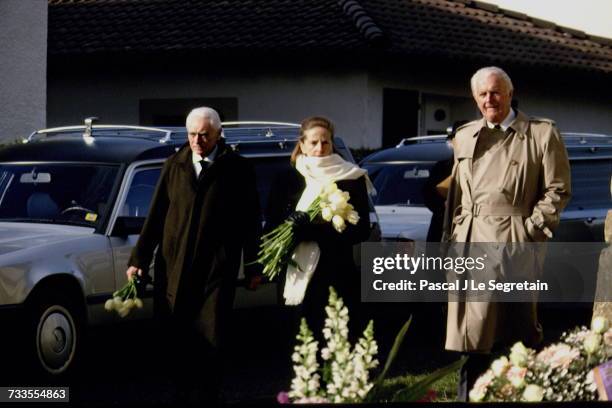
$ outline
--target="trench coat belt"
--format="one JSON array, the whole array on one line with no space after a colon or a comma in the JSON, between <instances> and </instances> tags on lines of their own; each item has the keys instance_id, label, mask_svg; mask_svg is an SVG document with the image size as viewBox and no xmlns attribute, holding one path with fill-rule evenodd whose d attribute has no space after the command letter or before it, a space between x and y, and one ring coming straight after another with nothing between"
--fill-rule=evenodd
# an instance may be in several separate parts
<instances>
[{"instance_id":1,"label":"trench coat belt","mask_svg":"<svg viewBox=\"0 0 612 408\"><path fill-rule=\"evenodd\" d=\"M531 211L525 208L513 206L509 204L473 204L470 206L461 206L461 214L470 214L475 217L480 216L523 216L525 217L531 215Z\"/></svg>"}]
</instances>

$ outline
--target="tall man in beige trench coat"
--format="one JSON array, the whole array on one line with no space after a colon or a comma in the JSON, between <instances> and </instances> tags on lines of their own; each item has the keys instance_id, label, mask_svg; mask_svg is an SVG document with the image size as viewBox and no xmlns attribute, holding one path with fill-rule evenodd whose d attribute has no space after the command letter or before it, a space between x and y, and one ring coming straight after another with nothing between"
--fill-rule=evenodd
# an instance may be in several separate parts
<instances>
[{"instance_id":1,"label":"tall man in beige trench coat","mask_svg":"<svg viewBox=\"0 0 612 408\"><path fill-rule=\"evenodd\" d=\"M570 198L570 169L565 146L552 120L528 117L525 113L511 108L513 89L510 77L498 67L486 67L477 71L471 79L472 94L484 118L466 124L457 130L455 156L445 222L445 239L452 242L540 242L552 237L560 218L560 214ZM461 373L459 396L464 399L479 374L485 370L489 362L488 355L494 347L508 345L520 339L530 346L539 343L542 338L541 327L537 321L536 303L449 302L447 322L446 349L470 354L470 358Z\"/></svg>"}]
</instances>

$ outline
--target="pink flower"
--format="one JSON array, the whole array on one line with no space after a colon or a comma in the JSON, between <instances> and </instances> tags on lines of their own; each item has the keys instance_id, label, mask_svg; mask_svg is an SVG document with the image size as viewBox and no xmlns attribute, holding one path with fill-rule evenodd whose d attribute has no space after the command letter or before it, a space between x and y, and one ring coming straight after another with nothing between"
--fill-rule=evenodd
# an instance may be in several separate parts
<instances>
[{"instance_id":1,"label":"pink flower","mask_svg":"<svg viewBox=\"0 0 612 408\"><path fill-rule=\"evenodd\" d=\"M612 346L612 328L610 329L609 329L605 332L603 337L604 341L604 343L608 346Z\"/></svg>"},{"instance_id":2,"label":"pink flower","mask_svg":"<svg viewBox=\"0 0 612 408\"><path fill-rule=\"evenodd\" d=\"M527 372L527 368L513 366L507 371L506 376L507 378L514 387L519 388L524 385L524 378Z\"/></svg>"},{"instance_id":3,"label":"pink flower","mask_svg":"<svg viewBox=\"0 0 612 408\"><path fill-rule=\"evenodd\" d=\"M539 353L535 359L548 365L552 368L562 367L563 369L568 368L572 361L579 357L580 353L578 350L573 348L566 344L555 344L546 348Z\"/></svg>"},{"instance_id":4,"label":"pink flower","mask_svg":"<svg viewBox=\"0 0 612 408\"><path fill-rule=\"evenodd\" d=\"M289 404L290 402L289 396L287 392L283 391L282 391L278 393L276 398L278 403L281 404Z\"/></svg>"}]
</instances>

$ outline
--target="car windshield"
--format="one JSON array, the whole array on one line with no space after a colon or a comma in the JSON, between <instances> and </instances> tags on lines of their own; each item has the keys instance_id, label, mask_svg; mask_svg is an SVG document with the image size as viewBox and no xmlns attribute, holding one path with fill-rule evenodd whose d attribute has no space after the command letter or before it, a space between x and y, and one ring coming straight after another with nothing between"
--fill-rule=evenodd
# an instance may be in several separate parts
<instances>
[{"instance_id":1,"label":"car windshield","mask_svg":"<svg viewBox=\"0 0 612 408\"><path fill-rule=\"evenodd\" d=\"M50 163L46 164L0 164L0 221L29 222L81 225L95 227L106 212L109 202L109 196L116 179L118 171L117 166L92 164L69 164Z\"/></svg>"},{"instance_id":2,"label":"car windshield","mask_svg":"<svg viewBox=\"0 0 612 408\"><path fill-rule=\"evenodd\" d=\"M430 175L430 171L434 163L410 163L375 165L364 165L377 191L377 195L374 197L375 205L424 206L424 200L422 192L423 187Z\"/></svg>"}]
</instances>

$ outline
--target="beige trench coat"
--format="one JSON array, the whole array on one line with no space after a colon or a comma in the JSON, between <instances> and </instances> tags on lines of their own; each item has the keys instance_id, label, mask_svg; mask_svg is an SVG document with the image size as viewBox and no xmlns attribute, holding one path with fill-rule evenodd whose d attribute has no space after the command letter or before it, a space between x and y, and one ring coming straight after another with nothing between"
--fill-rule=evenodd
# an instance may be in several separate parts
<instances>
[{"instance_id":1,"label":"beige trench coat","mask_svg":"<svg viewBox=\"0 0 612 408\"><path fill-rule=\"evenodd\" d=\"M489 130L484 119L471 122L458 129L456 137L455 162L453 169L444 229L446 240L453 242L540 242L550 238L560 219L560 213L570 198L570 168L565 146L553 122L545 119L530 118L518 110L516 117L504 135L501 130ZM528 344L535 344L541 340L541 328L537 321L536 303L449 302L447 324L446 350L489 352L495 344L522 340ZM544 255L532 263L541 269Z\"/></svg>"}]
</instances>

